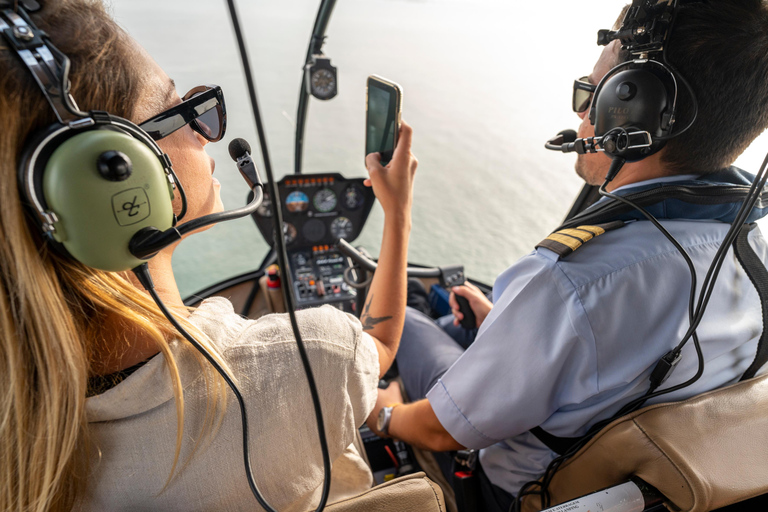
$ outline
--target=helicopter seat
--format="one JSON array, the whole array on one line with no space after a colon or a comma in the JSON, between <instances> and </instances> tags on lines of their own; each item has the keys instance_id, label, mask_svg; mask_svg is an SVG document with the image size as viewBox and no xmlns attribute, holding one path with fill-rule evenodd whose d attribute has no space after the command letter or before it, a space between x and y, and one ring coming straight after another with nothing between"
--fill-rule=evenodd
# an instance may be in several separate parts
<instances>
[{"instance_id":1,"label":"helicopter seat","mask_svg":"<svg viewBox=\"0 0 768 512\"><path fill-rule=\"evenodd\" d=\"M615 420L601 431L573 457L562 465L550 484L551 507L607 487L623 483L634 475L658 489L667 499L668 509L685 512L707 512L741 502L768 493L768 375L763 375L678 402L652 405ZM526 497L523 503L523 511L530 512L541 510L539 497ZM738 504L735 509L748 510Z\"/></svg>"},{"instance_id":2,"label":"helicopter seat","mask_svg":"<svg viewBox=\"0 0 768 512\"><path fill-rule=\"evenodd\" d=\"M357 496L336 502L324 508L328 512L401 512L408 511L431 512L445 512L446 509L442 491L439 486L430 481L422 471L395 479L377 486Z\"/></svg>"}]
</instances>

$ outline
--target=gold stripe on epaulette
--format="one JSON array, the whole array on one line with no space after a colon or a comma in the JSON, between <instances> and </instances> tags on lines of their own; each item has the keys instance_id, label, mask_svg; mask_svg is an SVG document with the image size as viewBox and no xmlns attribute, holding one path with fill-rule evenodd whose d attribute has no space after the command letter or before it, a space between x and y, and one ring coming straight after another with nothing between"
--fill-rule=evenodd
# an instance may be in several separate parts
<instances>
[{"instance_id":1,"label":"gold stripe on epaulette","mask_svg":"<svg viewBox=\"0 0 768 512\"><path fill-rule=\"evenodd\" d=\"M564 229L556 232L559 234L567 235L572 237L577 238L583 242L585 242L593 238L595 235L593 232L577 228L575 229Z\"/></svg>"},{"instance_id":2,"label":"gold stripe on epaulette","mask_svg":"<svg viewBox=\"0 0 768 512\"><path fill-rule=\"evenodd\" d=\"M576 229L587 231L591 232L594 236L598 236L606 232L605 231L602 227L596 226L591 226L585 225L583 226L578 226Z\"/></svg>"},{"instance_id":3,"label":"gold stripe on epaulette","mask_svg":"<svg viewBox=\"0 0 768 512\"><path fill-rule=\"evenodd\" d=\"M575 250L581 246L583 242L579 239L569 236L566 234L561 234L559 231L550 235L547 239L558 242L566 246L571 249L571 251Z\"/></svg>"},{"instance_id":4,"label":"gold stripe on epaulette","mask_svg":"<svg viewBox=\"0 0 768 512\"><path fill-rule=\"evenodd\" d=\"M551 234L544 240L536 246L536 248L543 247L553 251L561 257L567 256L587 242L595 237L603 234L607 231L621 227L625 224L620 221L616 221L599 226L591 225L578 226L577 228L562 229Z\"/></svg>"}]
</instances>

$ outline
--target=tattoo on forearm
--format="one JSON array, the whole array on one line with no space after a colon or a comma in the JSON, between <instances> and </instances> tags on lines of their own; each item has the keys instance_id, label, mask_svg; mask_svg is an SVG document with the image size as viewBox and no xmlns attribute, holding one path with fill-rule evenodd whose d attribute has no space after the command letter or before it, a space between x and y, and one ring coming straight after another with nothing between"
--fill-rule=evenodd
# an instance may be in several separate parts
<instances>
[{"instance_id":1,"label":"tattoo on forearm","mask_svg":"<svg viewBox=\"0 0 768 512\"><path fill-rule=\"evenodd\" d=\"M373 300L373 295L372 293L365 306L364 311L360 319L363 329L367 331L373 329L376 325L380 323L388 320L392 318L392 316L378 317L371 317L369 314L370 305Z\"/></svg>"}]
</instances>

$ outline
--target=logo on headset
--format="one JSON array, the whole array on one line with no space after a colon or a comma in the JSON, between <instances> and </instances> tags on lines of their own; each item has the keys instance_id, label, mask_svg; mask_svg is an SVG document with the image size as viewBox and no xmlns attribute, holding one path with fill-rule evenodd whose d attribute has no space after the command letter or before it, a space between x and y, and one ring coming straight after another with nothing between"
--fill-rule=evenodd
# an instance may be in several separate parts
<instances>
[{"instance_id":1,"label":"logo on headset","mask_svg":"<svg viewBox=\"0 0 768 512\"><path fill-rule=\"evenodd\" d=\"M117 223L121 226L128 226L140 222L148 217L151 212L149 198L143 188L133 188L120 192L112 197L112 204L113 210Z\"/></svg>"}]
</instances>

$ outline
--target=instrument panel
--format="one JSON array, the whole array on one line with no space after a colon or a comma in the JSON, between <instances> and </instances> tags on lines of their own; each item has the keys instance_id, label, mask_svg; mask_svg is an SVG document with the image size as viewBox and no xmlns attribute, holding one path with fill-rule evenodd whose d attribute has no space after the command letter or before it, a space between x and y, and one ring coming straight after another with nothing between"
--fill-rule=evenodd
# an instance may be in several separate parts
<instances>
[{"instance_id":1,"label":"instrument panel","mask_svg":"<svg viewBox=\"0 0 768 512\"><path fill-rule=\"evenodd\" d=\"M347 179L337 173L286 176L277 182L285 228L284 234L290 267L288 285L298 309L326 304L331 304L347 312L353 312L357 291L346 283L343 276L351 262L336 249L336 243L341 237L350 243L360 235L375 200L372 188L363 186L363 178ZM272 203L269 193L265 192L264 200L253 216L259 230L269 245L274 246Z\"/></svg>"},{"instance_id":2,"label":"instrument panel","mask_svg":"<svg viewBox=\"0 0 768 512\"><path fill-rule=\"evenodd\" d=\"M358 237L367 219L375 199L372 188L363 186L363 178L347 179L337 173L325 173L306 175L291 175L283 177L278 184L285 227L284 234L288 250L313 247L319 245L332 245L341 238L351 242ZM270 245L274 246L271 198L266 191L264 201L254 214L253 217L262 235Z\"/></svg>"}]
</instances>

